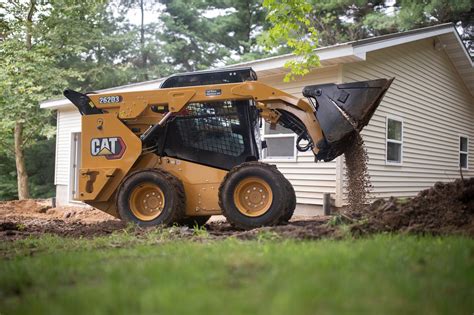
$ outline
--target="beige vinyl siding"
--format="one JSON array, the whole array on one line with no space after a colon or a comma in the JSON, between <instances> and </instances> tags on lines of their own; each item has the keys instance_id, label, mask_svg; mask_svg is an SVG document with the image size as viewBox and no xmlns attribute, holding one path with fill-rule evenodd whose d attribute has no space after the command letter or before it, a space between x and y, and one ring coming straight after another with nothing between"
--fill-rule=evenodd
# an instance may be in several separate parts
<instances>
[{"instance_id":1,"label":"beige vinyl siding","mask_svg":"<svg viewBox=\"0 0 474 315\"><path fill-rule=\"evenodd\" d=\"M298 203L305 204L322 205L323 193L330 193L335 199L336 189L336 161L326 163L322 162L314 163L314 154L310 151L303 153L298 151L296 161L274 162L270 160L265 160L265 162L275 164L284 175L292 184L295 190ZM317 84L332 83L338 81L339 75L339 66L330 67L318 69L303 78L287 83L283 82L283 75L258 77L261 82L280 89L297 97L303 97L301 93L304 86Z\"/></svg>"},{"instance_id":2,"label":"beige vinyl siding","mask_svg":"<svg viewBox=\"0 0 474 315\"><path fill-rule=\"evenodd\" d=\"M384 49L367 55L367 61L343 65L342 73L343 81L348 82L382 78L395 77L395 80L369 124L362 133L370 157L369 171L374 188L374 197L387 197L391 196L404 197L414 196L421 190L431 186L438 181L449 181L459 177L459 136L469 136L469 170L463 171L464 176L474 176L474 102L469 92L444 51L434 49L433 39L430 39ZM385 161L386 145L386 117L403 120L402 165L387 165Z\"/></svg>"},{"instance_id":3,"label":"beige vinyl siding","mask_svg":"<svg viewBox=\"0 0 474 315\"><path fill-rule=\"evenodd\" d=\"M80 132L81 126L80 121L81 117L78 111L74 109L67 110L59 110L57 116L57 127L58 129L56 143L56 162L55 185L69 185L69 179L71 163L71 132Z\"/></svg>"}]
</instances>

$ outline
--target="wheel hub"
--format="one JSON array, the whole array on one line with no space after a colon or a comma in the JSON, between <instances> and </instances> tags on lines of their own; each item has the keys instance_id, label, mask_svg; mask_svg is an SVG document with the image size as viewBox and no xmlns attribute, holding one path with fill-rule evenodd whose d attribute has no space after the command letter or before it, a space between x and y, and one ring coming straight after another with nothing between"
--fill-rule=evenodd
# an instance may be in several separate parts
<instances>
[{"instance_id":1,"label":"wheel hub","mask_svg":"<svg viewBox=\"0 0 474 315\"><path fill-rule=\"evenodd\" d=\"M234 201L237 208L244 215L253 217L263 215L270 207L273 200L273 196L271 188L265 180L255 177L250 178L247 178L241 181L237 186L234 193Z\"/></svg>"},{"instance_id":2,"label":"wheel hub","mask_svg":"<svg viewBox=\"0 0 474 315\"><path fill-rule=\"evenodd\" d=\"M138 185L132 192L130 196L130 208L133 214L139 219L143 221L149 221L153 220L158 217L163 209L165 204L165 200L164 195L162 191L156 184L152 183L143 183L145 184Z\"/></svg>"}]
</instances>

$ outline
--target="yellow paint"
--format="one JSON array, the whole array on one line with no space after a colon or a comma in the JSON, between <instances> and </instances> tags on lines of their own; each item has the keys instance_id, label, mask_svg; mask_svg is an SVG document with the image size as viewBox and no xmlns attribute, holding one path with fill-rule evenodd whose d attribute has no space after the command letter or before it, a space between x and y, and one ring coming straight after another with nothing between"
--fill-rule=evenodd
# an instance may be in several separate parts
<instances>
[{"instance_id":1,"label":"yellow paint","mask_svg":"<svg viewBox=\"0 0 474 315\"><path fill-rule=\"evenodd\" d=\"M129 206L134 216L143 221L151 221L157 218L161 213L166 204L165 196L162 190L156 184L152 183L143 183L134 188L131 193L129 202Z\"/></svg>"},{"instance_id":2,"label":"yellow paint","mask_svg":"<svg viewBox=\"0 0 474 315\"><path fill-rule=\"evenodd\" d=\"M190 103L230 100L254 100L261 111L261 116L270 123L276 124L280 116L279 110L285 110L295 115L304 123L313 142L318 143L323 137L321 129L314 115L314 109L306 100L297 98L287 93L256 81L239 83L176 88L129 92L116 92L88 95L95 106L106 112L105 114L82 116L82 158L81 175L79 179L79 199L117 217L116 198L118 188L124 179L130 172L150 168L160 168L169 172L181 180L184 186L186 198L186 216L193 216L217 214L221 213L218 203L218 191L227 171L173 158L161 157L148 153L142 153L142 144L139 137L151 126L162 120L165 113L152 111L153 106L163 109L167 107L169 112L177 113ZM235 200L246 215L257 216L267 211L271 204L265 203L256 207L246 208L242 198L246 196L243 187ZM266 182L253 181L253 187L263 190L259 197L274 198L270 188ZM120 102L101 104L99 99L108 96L120 96ZM126 147L120 158L113 158L119 141L119 137ZM220 95L205 95L208 89L221 90ZM136 208L135 212L149 219L144 208ZM133 199L145 198L140 191ZM257 195L252 195L253 199L258 200ZM313 151L317 153L317 147Z\"/></svg>"},{"instance_id":3,"label":"yellow paint","mask_svg":"<svg viewBox=\"0 0 474 315\"><path fill-rule=\"evenodd\" d=\"M263 179L256 177L248 177L239 182L234 191L233 197L236 208L243 214L250 217L256 217L265 214L271 207L273 200L273 193L269 184Z\"/></svg>"}]
</instances>

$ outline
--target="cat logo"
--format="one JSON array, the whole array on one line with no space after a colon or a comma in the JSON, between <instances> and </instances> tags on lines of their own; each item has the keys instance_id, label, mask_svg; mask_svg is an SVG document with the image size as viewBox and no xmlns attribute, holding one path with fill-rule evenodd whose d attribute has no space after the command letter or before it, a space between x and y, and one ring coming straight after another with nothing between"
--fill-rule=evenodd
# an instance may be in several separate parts
<instances>
[{"instance_id":1,"label":"cat logo","mask_svg":"<svg viewBox=\"0 0 474 315\"><path fill-rule=\"evenodd\" d=\"M91 141L91 156L103 156L110 160L111 159L120 159L123 155L125 151L126 146L122 138L118 137L109 137L105 138L93 138Z\"/></svg>"}]
</instances>

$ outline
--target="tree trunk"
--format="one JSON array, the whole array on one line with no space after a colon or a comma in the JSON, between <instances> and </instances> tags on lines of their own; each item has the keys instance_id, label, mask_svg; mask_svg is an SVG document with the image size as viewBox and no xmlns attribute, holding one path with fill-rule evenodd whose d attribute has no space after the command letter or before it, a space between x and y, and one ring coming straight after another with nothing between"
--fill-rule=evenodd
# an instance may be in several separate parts
<instances>
[{"instance_id":1,"label":"tree trunk","mask_svg":"<svg viewBox=\"0 0 474 315\"><path fill-rule=\"evenodd\" d=\"M28 181L28 176L26 170L25 164L25 160L23 150L24 141L23 136L23 129L24 127L22 122L16 121L14 129L14 149L16 166L17 176L17 181L18 199L21 200L27 199L31 196L29 194ZM32 49L33 18L34 13L36 9L37 0L30 0L29 5L28 11L25 23L26 24L26 28L25 45L28 51Z\"/></svg>"},{"instance_id":2,"label":"tree trunk","mask_svg":"<svg viewBox=\"0 0 474 315\"><path fill-rule=\"evenodd\" d=\"M23 123L19 122L16 122L14 132L14 144L15 158L17 174L18 196L19 200L29 199L28 177L25 166L25 160L23 152Z\"/></svg>"}]
</instances>

